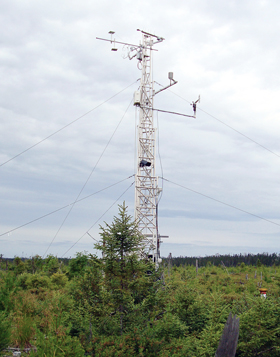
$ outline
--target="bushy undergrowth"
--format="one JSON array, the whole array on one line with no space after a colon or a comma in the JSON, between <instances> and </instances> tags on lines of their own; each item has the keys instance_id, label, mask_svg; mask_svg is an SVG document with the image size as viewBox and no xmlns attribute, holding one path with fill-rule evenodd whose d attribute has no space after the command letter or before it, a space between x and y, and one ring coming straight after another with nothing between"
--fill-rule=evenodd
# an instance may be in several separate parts
<instances>
[{"instance_id":1,"label":"bushy undergrowth","mask_svg":"<svg viewBox=\"0 0 280 357\"><path fill-rule=\"evenodd\" d=\"M121 290L118 279L112 287L112 281L107 281L102 262L97 258L84 254L88 262L69 272L75 265L74 261L70 267L62 266L52 274L45 269L39 269L33 274L25 269L19 274L14 269L0 271L0 351L8 346L23 347L36 346L38 353L32 352L31 356L82 356L86 353L93 356L214 356L225 323L230 312L240 317L240 334L236 356L279 356L280 295L280 269L276 267L265 267L243 266L227 269L221 267L211 266L199 268L197 274L193 266L167 267L151 276L143 272L139 276L139 281L135 282L130 275ZM267 299L260 298L259 286L268 288Z\"/></svg>"},{"instance_id":2,"label":"bushy undergrowth","mask_svg":"<svg viewBox=\"0 0 280 357\"><path fill-rule=\"evenodd\" d=\"M4 349L9 346L22 348L36 346L37 352L33 349L29 356L47 357L52 356L126 356L158 357L181 356L214 357L227 318L230 313L237 315L240 319L240 332L236 357L267 356L280 356L280 267L253 266L242 264L237 267L214 266L209 264L196 270L194 266L162 266L157 271L149 260L139 260L138 252L141 248L141 240L123 207L120 211L120 218L116 218L111 226L107 225L102 231L103 244L96 247L103 251L103 259L99 259L89 254L79 253L67 266L61 263L56 257L50 256L44 260L37 256L24 262L18 258L6 268L6 264L0 265L0 354L5 354ZM267 288L267 300L260 297L259 287Z\"/></svg>"}]
</instances>

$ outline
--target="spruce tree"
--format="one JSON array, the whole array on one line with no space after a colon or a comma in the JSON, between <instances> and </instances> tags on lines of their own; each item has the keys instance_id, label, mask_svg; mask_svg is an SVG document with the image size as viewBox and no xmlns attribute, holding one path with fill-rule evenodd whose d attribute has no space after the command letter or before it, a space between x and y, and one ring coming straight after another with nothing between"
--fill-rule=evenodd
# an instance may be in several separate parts
<instances>
[{"instance_id":1,"label":"spruce tree","mask_svg":"<svg viewBox=\"0 0 280 357\"><path fill-rule=\"evenodd\" d=\"M119 216L114 218L111 225L105 223L105 227L100 226L101 232L101 242L96 244L94 247L102 252L104 287L109 294L111 299L110 303L111 309L110 316L114 316L118 319L119 330L120 334L128 327L138 311L138 317L141 309L144 306L143 301L147 298L154 283L153 271L155 273L154 264L148 260L145 251L146 244L145 239L139 232L136 222L127 213L127 208L123 202L123 205L119 205ZM142 317L144 312L141 311Z\"/></svg>"}]
</instances>

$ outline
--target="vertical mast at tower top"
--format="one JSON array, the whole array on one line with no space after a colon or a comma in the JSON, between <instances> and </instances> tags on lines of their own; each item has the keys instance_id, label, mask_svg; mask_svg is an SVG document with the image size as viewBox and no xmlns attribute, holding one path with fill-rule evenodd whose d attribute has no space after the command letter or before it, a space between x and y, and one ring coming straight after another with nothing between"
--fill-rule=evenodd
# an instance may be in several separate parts
<instances>
[{"instance_id":1,"label":"vertical mast at tower top","mask_svg":"<svg viewBox=\"0 0 280 357\"><path fill-rule=\"evenodd\" d=\"M158 178L156 174L155 128L153 121L153 111L158 111L167 112L153 107L153 99L156 94L168 88L177 83L173 78L173 72L169 73L170 84L156 92L153 88L152 63L152 54L154 45L165 39L138 29L142 34L142 42L138 45L134 45L127 43L119 42L113 39L114 32L110 30L111 40L96 38L111 42L112 46L112 51L117 51L116 44L122 44L128 46L128 54L127 56L130 60L134 58L138 59L138 68L141 69L141 80L139 90L134 93L134 105L139 108L139 119L137 129L137 168L135 178L135 218L137 222L139 230L146 238L148 243L148 255L157 265L160 261L160 237L158 231L158 198L161 190L158 186ZM195 117L195 109L198 101L192 103L194 111L194 116L182 114L172 112L172 113L189 117Z\"/></svg>"}]
</instances>

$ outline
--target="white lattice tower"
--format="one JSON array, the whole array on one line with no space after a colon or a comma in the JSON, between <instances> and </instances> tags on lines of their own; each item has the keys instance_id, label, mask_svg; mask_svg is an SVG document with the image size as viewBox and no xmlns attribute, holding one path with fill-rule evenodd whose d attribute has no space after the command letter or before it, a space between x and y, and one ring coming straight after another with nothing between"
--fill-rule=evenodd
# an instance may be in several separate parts
<instances>
[{"instance_id":1,"label":"white lattice tower","mask_svg":"<svg viewBox=\"0 0 280 357\"><path fill-rule=\"evenodd\" d=\"M150 250L149 255L157 264L159 256L159 241L157 223L157 219L158 183L158 178L155 173L156 167L155 136L155 130L153 120L153 98L154 94L152 72L152 55L153 37L146 33L142 33L142 51L140 52L142 68L140 91L139 120L137 131L138 136L137 139L138 144L137 153L138 163L135 184L135 217L138 223L139 231L145 236L150 244Z\"/></svg>"},{"instance_id":2,"label":"white lattice tower","mask_svg":"<svg viewBox=\"0 0 280 357\"><path fill-rule=\"evenodd\" d=\"M117 41L113 39L114 31L110 31L111 39L96 38L112 43L112 51L117 51L116 44L122 44L127 50L127 55L123 58L129 58L130 60L134 58L138 59L138 69L141 65L141 77L140 90L134 93L134 103L139 109L139 120L137 128L137 168L135 178L135 218L138 223L139 231L147 238L148 254L158 266L160 260L160 238L169 238L166 236L160 236L158 232L158 198L160 190L158 186L158 178L156 175L156 164L155 135L156 131L153 120L153 112L155 111L195 118L196 105L199 100L192 103L194 112L193 116L153 108L153 99L155 95L172 86L177 83L173 78L173 72L168 73L170 84L155 92L153 88L152 61L153 45L161 42L165 39L138 29L142 34L142 42L138 45Z\"/></svg>"}]
</instances>

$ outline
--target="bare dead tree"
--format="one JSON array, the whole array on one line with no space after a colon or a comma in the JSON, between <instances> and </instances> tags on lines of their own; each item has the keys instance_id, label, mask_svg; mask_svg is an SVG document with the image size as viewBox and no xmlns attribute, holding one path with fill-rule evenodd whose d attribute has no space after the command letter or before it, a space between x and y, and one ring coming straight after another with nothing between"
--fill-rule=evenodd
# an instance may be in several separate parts
<instances>
[{"instance_id":1,"label":"bare dead tree","mask_svg":"<svg viewBox=\"0 0 280 357\"><path fill-rule=\"evenodd\" d=\"M215 354L215 357L234 357L236 353L237 346L239 334L239 318L238 318L234 315L233 317L231 313L230 313L224 328L223 333L220 340L218 348Z\"/></svg>"}]
</instances>

